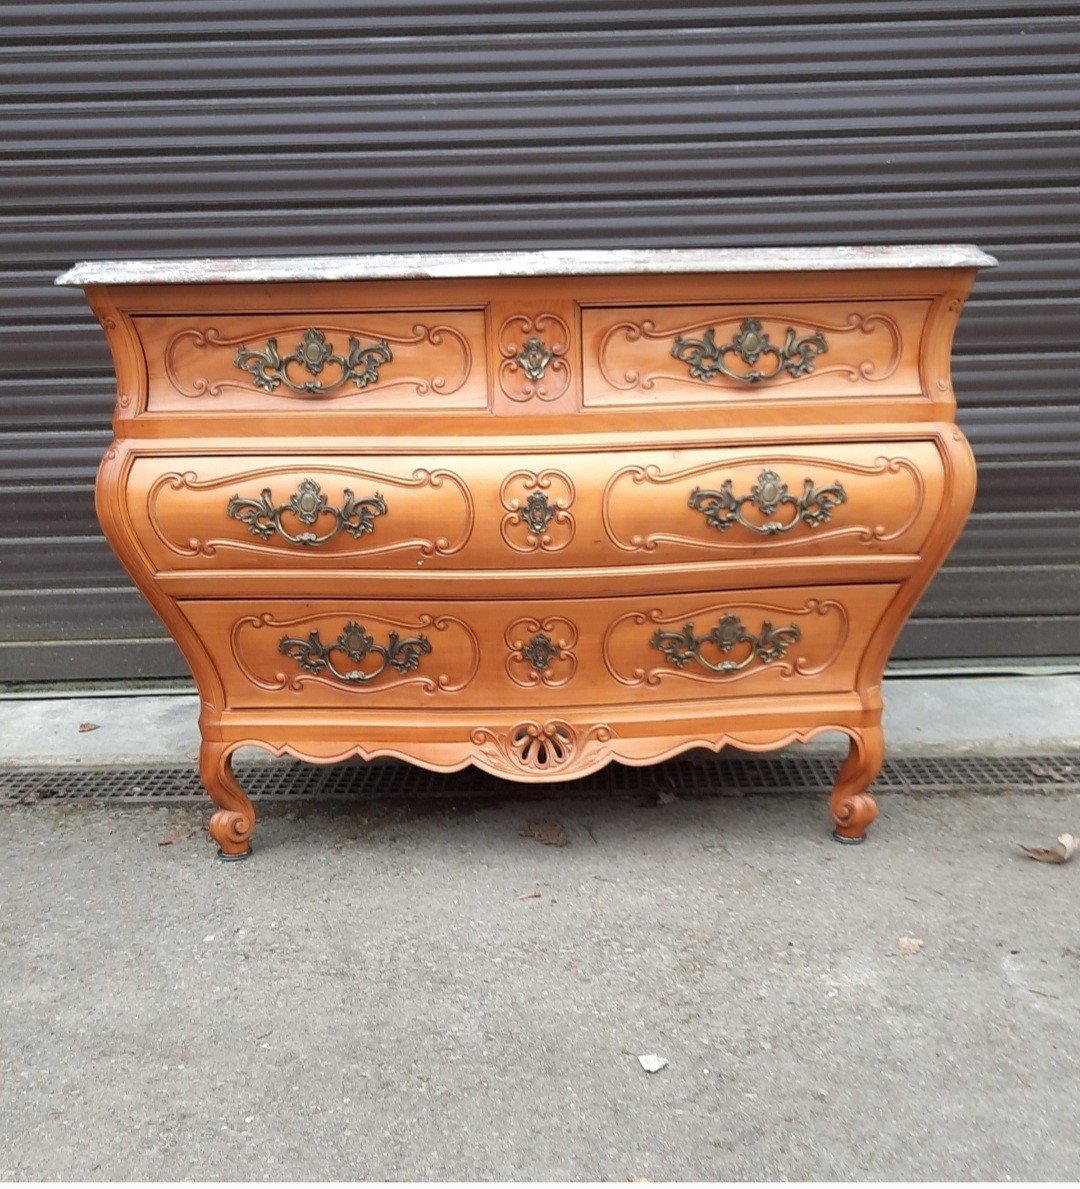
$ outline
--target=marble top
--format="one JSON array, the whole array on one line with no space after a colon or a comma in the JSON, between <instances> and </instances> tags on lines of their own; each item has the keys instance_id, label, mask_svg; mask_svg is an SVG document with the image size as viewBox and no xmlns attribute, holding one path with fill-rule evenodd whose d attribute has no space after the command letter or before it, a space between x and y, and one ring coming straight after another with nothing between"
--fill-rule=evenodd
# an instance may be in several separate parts
<instances>
[{"instance_id":1,"label":"marble top","mask_svg":"<svg viewBox=\"0 0 1080 1189\"><path fill-rule=\"evenodd\" d=\"M167 284L465 278L672 273L783 272L845 270L992 267L998 262L973 244L819 247L795 248L566 250L275 257L82 261L55 279L57 285L77 286L96 284Z\"/></svg>"}]
</instances>

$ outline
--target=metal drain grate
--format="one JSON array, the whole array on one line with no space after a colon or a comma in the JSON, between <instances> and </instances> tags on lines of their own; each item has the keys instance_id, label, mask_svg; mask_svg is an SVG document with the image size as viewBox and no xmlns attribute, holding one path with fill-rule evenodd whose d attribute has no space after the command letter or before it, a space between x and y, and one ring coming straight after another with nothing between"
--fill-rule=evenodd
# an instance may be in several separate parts
<instances>
[{"instance_id":1,"label":"metal drain grate","mask_svg":"<svg viewBox=\"0 0 1080 1189\"><path fill-rule=\"evenodd\" d=\"M236 765L237 778L254 799L337 798L442 798L460 796L544 797L647 794L670 788L683 796L737 795L755 792L825 792L833 785L840 758L778 754L773 756L678 758L651 767L635 768L614 764L586 778L572 782L530 786L501 780L474 769L446 775L392 762L309 765L290 760ZM1080 753L1047 756L987 757L900 757L888 760L872 788L909 794L975 792L1060 792L1080 790ZM0 801L101 798L129 801L159 801L206 797L194 766L100 767L0 768Z\"/></svg>"}]
</instances>

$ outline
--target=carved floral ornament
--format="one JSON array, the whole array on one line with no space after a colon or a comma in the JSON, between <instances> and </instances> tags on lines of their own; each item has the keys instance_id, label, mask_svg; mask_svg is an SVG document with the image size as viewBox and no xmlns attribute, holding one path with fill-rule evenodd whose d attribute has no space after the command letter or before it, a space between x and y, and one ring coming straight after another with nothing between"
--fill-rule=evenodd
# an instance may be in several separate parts
<instances>
[{"instance_id":1,"label":"carved floral ornament","mask_svg":"<svg viewBox=\"0 0 1080 1189\"><path fill-rule=\"evenodd\" d=\"M497 774L559 777L603 761L606 757L607 745L614 735L612 729L604 723L579 728L560 718L543 721L525 721L507 729L480 727L471 732L471 742L479 750L475 758L487 769Z\"/></svg>"}]
</instances>

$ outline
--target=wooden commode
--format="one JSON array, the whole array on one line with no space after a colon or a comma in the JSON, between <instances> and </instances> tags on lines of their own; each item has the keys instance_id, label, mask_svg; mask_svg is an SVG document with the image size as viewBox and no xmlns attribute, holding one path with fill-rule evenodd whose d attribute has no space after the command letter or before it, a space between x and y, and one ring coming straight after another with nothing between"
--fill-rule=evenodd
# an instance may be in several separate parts
<instances>
[{"instance_id":1,"label":"wooden commode","mask_svg":"<svg viewBox=\"0 0 1080 1189\"><path fill-rule=\"evenodd\" d=\"M640 766L694 747L772 749L834 730L852 741L829 802L838 839L860 841L877 810L867 788L883 762L881 674L898 633L961 529L974 497L975 462L957 425L948 361L954 329L977 269L995 262L973 246L833 249L610 251L80 263L58 282L82 286L108 337L118 378L114 436L97 477L97 509L107 540L185 654L201 694L201 777L218 808L209 826L225 857L249 853L255 811L230 770L234 749L251 744L317 762L391 755L442 772L474 764L501 777L534 783L582 776L614 760Z\"/></svg>"}]
</instances>

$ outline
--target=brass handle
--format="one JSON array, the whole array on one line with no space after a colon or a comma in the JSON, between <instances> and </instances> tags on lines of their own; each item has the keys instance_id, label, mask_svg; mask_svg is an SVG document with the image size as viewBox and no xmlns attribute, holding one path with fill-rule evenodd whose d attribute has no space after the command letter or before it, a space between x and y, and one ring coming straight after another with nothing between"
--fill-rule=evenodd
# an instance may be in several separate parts
<instances>
[{"instance_id":1,"label":"brass handle","mask_svg":"<svg viewBox=\"0 0 1080 1189\"><path fill-rule=\"evenodd\" d=\"M767 665L783 657L789 646L801 640L801 632L796 623L775 629L769 621L764 621L757 635L751 634L736 615L727 614L703 636L695 635L693 623L688 623L678 632L656 630L649 644L664 653L669 663L682 670L692 661L714 673L731 673L745 669L755 660ZM702 655L701 649L705 644L712 645L724 656L742 644L750 647L747 655L741 660L724 660L714 664Z\"/></svg>"},{"instance_id":2,"label":"brass handle","mask_svg":"<svg viewBox=\"0 0 1080 1189\"><path fill-rule=\"evenodd\" d=\"M689 497L689 507L703 513L708 526L722 532L737 524L765 537L789 532L802 523L812 529L828 521L834 507L846 502L847 496L840 482L817 488L811 478L805 478L802 495L794 496L776 472L767 469L760 472L756 483L746 495L735 495L732 479L726 479L719 489L694 488ZM786 506L793 509L795 515L790 520L772 519L756 522L743 517L743 507L748 504L770 518L780 508Z\"/></svg>"},{"instance_id":3,"label":"brass handle","mask_svg":"<svg viewBox=\"0 0 1080 1189\"><path fill-rule=\"evenodd\" d=\"M516 363L520 366L527 377L534 382L541 380L547 368L554 359L554 351L539 337L534 335L527 339L522 348L515 357Z\"/></svg>"},{"instance_id":4,"label":"brass handle","mask_svg":"<svg viewBox=\"0 0 1080 1189\"><path fill-rule=\"evenodd\" d=\"M330 541L342 530L356 538L373 531L375 517L386 514L388 510L386 502L378 492L358 500L350 489L343 490L343 499L341 508L329 504L318 483L311 479L304 479L285 504L274 505L269 487L263 490L258 499L235 496L229 499L226 514L248 525L249 532L266 540L276 533L290 543L302 546L318 546ZM281 517L289 512L305 525L314 525L321 516L333 517L335 522L330 531L321 535L306 530L293 535L283 526Z\"/></svg>"},{"instance_id":5,"label":"brass handle","mask_svg":"<svg viewBox=\"0 0 1080 1189\"><path fill-rule=\"evenodd\" d=\"M281 356L278 350L276 337L270 338L262 350L253 350L241 345L234 360L234 366L250 374L256 387L267 392L273 391L282 383L298 394L320 394L331 391L350 380L359 390L379 380L379 365L393 361L393 354L386 340L381 338L374 344L362 346L356 337L348 338L348 355L337 354L323 332L313 327L306 331L292 354ZM328 365L340 369L340 374L326 383L319 379L298 382L290 375L289 364L305 369L312 377L319 377Z\"/></svg>"},{"instance_id":6,"label":"brass handle","mask_svg":"<svg viewBox=\"0 0 1080 1189\"><path fill-rule=\"evenodd\" d=\"M747 318L742 322L739 333L727 343L716 345L715 328L709 328L700 339L678 336L674 339L671 353L673 357L688 364L691 376L707 384L720 373L739 382L751 384L771 381L785 373L798 377L812 372L815 357L828 350L827 341L821 331L798 339L793 328L788 326L784 343L780 348L770 342L769 334L763 331L761 321L755 318ZM728 356L734 356L750 367L749 371L734 371L726 361ZM775 367L767 372L755 366L764 355L775 359Z\"/></svg>"},{"instance_id":7,"label":"brass handle","mask_svg":"<svg viewBox=\"0 0 1080 1189\"><path fill-rule=\"evenodd\" d=\"M298 662L301 667L316 675L326 672L339 681L350 684L371 682L389 667L402 674L419 669L421 656L432 652L430 641L423 635L401 638L396 631L389 631L386 645L377 644L361 622L349 621L335 641L324 645L317 629L310 632L307 638L283 636L279 643L279 652ZM358 668L344 671L336 667L332 659L334 653L341 653L358 665L371 656L379 658L378 667L371 671Z\"/></svg>"}]
</instances>

